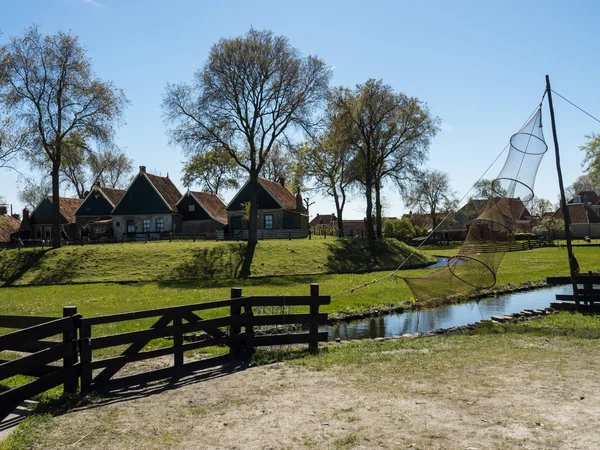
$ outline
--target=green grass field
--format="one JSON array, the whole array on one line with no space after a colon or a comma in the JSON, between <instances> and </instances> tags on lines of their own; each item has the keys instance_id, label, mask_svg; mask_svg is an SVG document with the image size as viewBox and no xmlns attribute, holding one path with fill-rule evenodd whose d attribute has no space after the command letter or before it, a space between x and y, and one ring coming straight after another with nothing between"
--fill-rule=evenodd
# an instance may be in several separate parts
<instances>
[{"instance_id":1,"label":"green grass field","mask_svg":"<svg viewBox=\"0 0 600 450\"><path fill-rule=\"evenodd\" d=\"M46 284L106 282L155 281L191 279L213 280L236 277L240 269L246 244L242 242L183 241L167 242L159 242L77 246L64 247L56 250L44 250L34 249L22 251L13 250L0 252L0 283L7 286ZM254 277L334 273L355 273L395 268L415 250L411 247L392 239L374 242L361 239L311 239L259 241L252 266L252 273ZM404 264L407 268L423 266L435 260L418 251Z\"/></svg>"}]
</instances>

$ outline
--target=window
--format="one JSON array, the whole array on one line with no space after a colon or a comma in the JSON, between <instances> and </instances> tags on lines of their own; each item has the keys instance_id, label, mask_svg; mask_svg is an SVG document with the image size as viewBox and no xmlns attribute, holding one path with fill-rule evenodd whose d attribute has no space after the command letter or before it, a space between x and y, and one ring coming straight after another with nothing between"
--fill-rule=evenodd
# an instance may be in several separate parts
<instances>
[{"instance_id":1,"label":"window","mask_svg":"<svg viewBox=\"0 0 600 450\"><path fill-rule=\"evenodd\" d=\"M38 239L42 239L42 227L36 227L35 230L35 238Z\"/></svg>"},{"instance_id":2,"label":"window","mask_svg":"<svg viewBox=\"0 0 600 450\"><path fill-rule=\"evenodd\" d=\"M118 220L116 223L116 228L120 228L120 223Z\"/></svg>"},{"instance_id":3,"label":"window","mask_svg":"<svg viewBox=\"0 0 600 450\"><path fill-rule=\"evenodd\" d=\"M273 216L272 214L268 214L264 216L264 228L267 229L273 229Z\"/></svg>"},{"instance_id":4,"label":"window","mask_svg":"<svg viewBox=\"0 0 600 450\"><path fill-rule=\"evenodd\" d=\"M156 231L159 232L163 232L164 230L164 219L162 218L157 218L156 221Z\"/></svg>"},{"instance_id":5,"label":"window","mask_svg":"<svg viewBox=\"0 0 600 450\"><path fill-rule=\"evenodd\" d=\"M194 212L195 210L195 205L193 204L191 204L187 207L189 208L189 212Z\"/></svg>"},{"instance_id":6,"label":"window","mask_svg":"<svg viewBox=\"0 0 600 450\"><path fill-rule=\"evenodd\" d=\"M172 223L172 230L173 232L177 231L177 224L174 220Z\"/></svg>"},{"instance_id":7,"label":"window","mask_svg":"<svg viewBox=\"0 0 600 450\"><path fill-rule=\"evenodd\" d=\"M127 220L127 233L134 233L135 231L135 224L134 220Z\"/></svg>"},{"instance_id":8,"label":"window","mask_svg":"<svg viewBox=\"0 0 600 450\"><path fill-rule=\"evenodd\" d=\"M150 231L150 219L143 219L143 232L145 233Z\"/></svg>"},{"instance_id":9,"label":"window","mask_svg":"<svg viewBox=\"0 0 600 450\"><path fill-rule=\"evenodd\" d=\"M44 238L46 239L50 239L51 237L51 228L50 226L46 226L44 229L45 234Z\"/></svg>"}]
</instances>

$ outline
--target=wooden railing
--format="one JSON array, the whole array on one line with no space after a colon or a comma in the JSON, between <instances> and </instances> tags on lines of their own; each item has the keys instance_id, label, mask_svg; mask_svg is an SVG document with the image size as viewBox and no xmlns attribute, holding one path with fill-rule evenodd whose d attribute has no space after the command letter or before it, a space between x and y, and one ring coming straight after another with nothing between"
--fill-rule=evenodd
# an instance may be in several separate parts
<instances>
[{"instance_id":1,"label":"wooden railing","mask_svg":"<svg viewBox=\"0 0 600 450\"><path fill-rule=\"evenodd\" d=\"M220 365L232 359L248 360L257 347L307 343L310 349L317 350L319 341L327 341L327 333L318 331L319 325L327 323L327 314L319 312L320 305L330 304L330 296L319 296L319 284L310 284L310 296L242 296L242 288L231 288L231 299L94 317L83 317L77 313L76 307L65 307L64 313L67 317L60 319L44 317L0 316L0 327L26 328L0 337L0 351L32 352L31 354L12 361L0 361L0 382L17 374L40 376L38 380L0 393L0 420L22 401L61 384L68 393L76 392L78 384L82 392L120 388L145 383L204 368ZM117 377L126 364L172 355L172 363L169 367ZM107 335L98 335L98 326L154 318L154 323L145 329ZM228 354L207 359L186 361L185 352L214 346L224 346L229 349ZM163 338L171 340L152 350L144 350L152 340ZM62 333L62 341L47 341L41 339ZM285 327L296 324L303 327L299 333ZM58 359L63 359L63 367L48 364ZM269 334L259 334L265 328L274 327ZM211 318L202 318L203 314L211 310ZM295 314L293 308L309 309ZM117 348L126 345L124 350Z\"/></svg>"},{"instance_id":2,"label":"wooden railing","mask_svg":"<svg viewBox=\"0 0 600 450\"><path fill-rule=\"evenodd\" d=\"M13 360L0 360L0 383L17 375L35 376L37 379L0 393L0 420L4 419L10 413L23 401L62 384L66 393L74 393L77 389L79 368L77 346L77 330L79 326L80 315L76 314L76 308L66 306L63 310L63 318L16 316L0 316L0 328L16 328L20 330L0 336L0 352L10 351L25 355ZM62 360L62 366L54 364L57 360ZM57 339L56 335L62 335L62 339ZM53 336L55 340L45 340Z\"/></svg>"}]
</instances>

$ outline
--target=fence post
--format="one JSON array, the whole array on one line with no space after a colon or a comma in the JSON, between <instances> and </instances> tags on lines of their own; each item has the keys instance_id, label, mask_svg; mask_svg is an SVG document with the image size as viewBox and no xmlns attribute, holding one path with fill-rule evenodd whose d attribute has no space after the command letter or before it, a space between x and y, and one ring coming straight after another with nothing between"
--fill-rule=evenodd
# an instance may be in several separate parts
<instances>
[{"instance_id":1,"label":"fence post","mask_svg":"<svg viewBox=\"0 0 600 450\"><path fill-rule=\"evenodd\" d=\"M63 333L63 343L67 343L71 344L67 348L66 352L63 358L63 367L72 369L65 377L64 384L64 393L74 394L77 390L78 380L78 373L73 369L78 359L77 344L77 334L76 327L74 330ZM71 317L77 314L77 306L63 306L63 317Z\"/></svg>"},{"instance_id":2,"label":"fence post","mask_svg":"<svg viewBox=\"0 0 600 450\"><path fill-rule=\"evenodd\" d=\"M244 312L249 314L248 320L245 325L246 341L246 345L247 357L249 358L253 355L254 351L254 335L253 314L252 307L251 303L244 303Z\"/></svg>"},{"instance_id":3,"label":"fence post","mask_svg":"<svg viewBox=\"0 0 600 450\"><path fill-rule=\"evenodd\" d=\"M80 332L80 351L81 373L81 391L84 393L89 392L92 381L92 373L91 364L92 360L91 339L91 325L82 320Z\"/></svg>"},{"instance_id":4,"label":"fence post","mask_svg":"<svg viewBox=\"0 0 600 450\"><path fill-rule=\"evenodd\" d=\"M176 331L173 336L174 366L180 366L184 364L183 343L183 333L180 331ZM182 325L182 317L179 315L173 318L173 327L178 327Z\"/></svg>"},{"instance_id":5,"label":"fence post","mask_svg":"<svg viewBox=\"0 0 600 450\"><path fill-rule=\"evenodd\" d=\"M230 316L233 318L241 314L241 304L238 302L233 302L230 308ZM233 300L242 297L242 288L237 287L233 287L231 290L231 299ZM233 337L239 335L241 331L241 328L239 324L232 324L230 327L230 336ZM240 351L240 343L233 341L230 347L230 355L234 354L238 354Z\"/></svg>"},{"instance_id":6,"label":"fence post","mask_svg":"<svg viewBox=\"0 0 600 450\"><path fill-rule=\"evenodd\" d=\"M319 283L310 283L310 294L313 298L310 305L310 314L311 318L309 332L310 335L309 340L309 350L314 351L318 350L318 324L319 304L317 303L317 299L319 296Z\"/></svg>"}]
</instances>

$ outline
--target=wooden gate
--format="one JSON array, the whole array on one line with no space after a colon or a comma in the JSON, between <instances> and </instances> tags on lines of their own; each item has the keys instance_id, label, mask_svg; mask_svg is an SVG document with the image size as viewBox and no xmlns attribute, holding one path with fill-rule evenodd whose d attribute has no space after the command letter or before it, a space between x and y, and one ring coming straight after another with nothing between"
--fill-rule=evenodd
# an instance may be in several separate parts
<instances>
[{"instance_id":1,"label":"wooden gate","mask_svg":"<svg viewBox=\"0 0 600 450\"><path fill-rule=\"evenodd\" d=\"M0 327L21 329L16 331L0 336L0 352L6 351L17 352L25 355L13 360L0 360L0 382L8 379L16 375L23 375L35 377L37 379L0 393L0 421L10 414L23 401L57 386L63 384L65 392L72 393L76 392L78 375L77 338L76 330L81 316L75 314L76 308L65 307L63 311L64 317L59 319L44 317L10 316L0 316ZM61 334L63 339L46 340ZM62 365L51 364L62 359Z\"/></svg>"}]
</instances>

